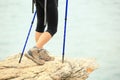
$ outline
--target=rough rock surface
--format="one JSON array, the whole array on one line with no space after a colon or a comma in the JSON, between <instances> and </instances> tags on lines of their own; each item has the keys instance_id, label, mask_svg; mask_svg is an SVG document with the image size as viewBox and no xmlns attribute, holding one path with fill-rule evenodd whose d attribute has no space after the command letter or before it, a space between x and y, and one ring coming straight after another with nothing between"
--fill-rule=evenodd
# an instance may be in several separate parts
<instances>
[{"instance_id":1,"label":"rough rock surface","mask_svg":"<svg viewBox=\"0 0 120 80\"><path fill-rule=\"evenodd\" d=\"M64 63L62 65L61 60L61 59L57 57L56 56L54 61L51 61L47 62L43 65L38 65L29 59L24 56L23 55L22 62L20 63L18 63L20 56L20 54L19 54L12 56L7 58L7 59L0 61L0 80L86 80L91 72L95 70L98 66L98 65L95 61L95 59L82 58L80 59L66 59Z\"/></svg>"}]
</instances>

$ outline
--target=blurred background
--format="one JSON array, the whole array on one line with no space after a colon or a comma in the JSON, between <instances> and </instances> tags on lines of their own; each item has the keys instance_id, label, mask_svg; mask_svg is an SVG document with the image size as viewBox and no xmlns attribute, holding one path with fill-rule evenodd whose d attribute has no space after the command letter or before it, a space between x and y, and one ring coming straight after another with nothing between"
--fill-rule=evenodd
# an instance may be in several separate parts
<instances>
[{"instance_id":1,"label":"blurred background","mask_svg":"<svg viewBox=\"0 0 120 80\"><path fill-rule=\"evenodd\" d=\"M120 0L69 0L68 20L67 25L67 35L66 44L65 57L82 58L80 57L91 58L96 58L97 61L100 66L97 70L92 73L87 80L120 80L120 51ZM32 0L31 1L23 0L9 0L5 2L5 0L0 0L0 60L2 60L7 57L21 52L23 48L24 44L31 22L33 16L31 7L32 3ZM48 50L54 55L57 56L61 56L62 52L63 37L64 23L65 3L66 0L59 0L59 20L58 31L57 33L45 47ZM34 36L35 29L36 25L36 20L35 20L28 43L26 48L26 52L27 50L35 45Z\"/></svg>"}]
</instances>

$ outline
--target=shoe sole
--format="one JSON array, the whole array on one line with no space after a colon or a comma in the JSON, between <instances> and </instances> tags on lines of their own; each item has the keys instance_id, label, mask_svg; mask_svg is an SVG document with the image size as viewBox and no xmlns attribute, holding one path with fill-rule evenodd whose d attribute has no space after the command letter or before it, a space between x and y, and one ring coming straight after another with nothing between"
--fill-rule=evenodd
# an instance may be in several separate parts
<instances>
[{"instance_id":1,"label":"shoe sole","mask_svg":"<svg viewBox=\"0 0 120 80\"><path fill-rule=\"evenodd\" d=\"M43 65L44 63L37 62L39 61L37 60L28 54L25 54L26 57L33 61L37 64L39 65Z\"/></svg>"}]
</instances>

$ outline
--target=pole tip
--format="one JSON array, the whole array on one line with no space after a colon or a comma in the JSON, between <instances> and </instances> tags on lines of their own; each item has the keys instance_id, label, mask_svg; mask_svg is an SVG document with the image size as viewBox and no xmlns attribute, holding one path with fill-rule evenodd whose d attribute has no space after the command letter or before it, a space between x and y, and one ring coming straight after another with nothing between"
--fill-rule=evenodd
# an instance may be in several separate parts
<instances>
[{"instance_id":1,"label":"pole tip","mask_svg":"<svg viewBox=\"0 0 120 80\"><path fill-rule=\"evenodd\" d=\"M21 63L21 57L19 60L19 63Z\"/></svg>"},{"instance_id":2,"label":"pole tip","mask_svg":"<svg viewBox=\"0 0 120 80\"><path fill-rule=\"evenodd\" d=\"M62 63L64 63L64 58L62 58Z\"/></svg>"}]
</instances>

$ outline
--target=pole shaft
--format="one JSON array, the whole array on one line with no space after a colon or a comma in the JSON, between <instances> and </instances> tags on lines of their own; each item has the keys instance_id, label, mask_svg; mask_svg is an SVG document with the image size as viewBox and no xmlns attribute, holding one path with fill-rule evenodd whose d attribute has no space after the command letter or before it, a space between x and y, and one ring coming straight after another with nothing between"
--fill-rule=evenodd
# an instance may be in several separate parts
<instances>
[{"instance_id":1,"label":"pole shaft","mask_svg":"<svg viewBox=\"0 0 120 80\"><path fill-rule=\"evenodd\" d=\"M64 58L65 52L65 48L66 36L66 32L67 20L68 7L68 0L66 0L66 4L65 13L65 17L64 30L64 34L63 38L64 36L63 41L63 46L62 59L62 63L64 63Z\"/></svg>"},{"instance_id":2,"label":"pole shaft","mask_svg":"<svg viewBox=\"0 0 120 80\"><path fill-rule=\"evenodd\" d=\"M27 37L26 38L24 46L19 60L19 63L21 63L22 58L27 44L30 34L32 28L32 24L33 25L36 14L36 12L35 12L30 26Z\"/></svg>"}]
</instances>

